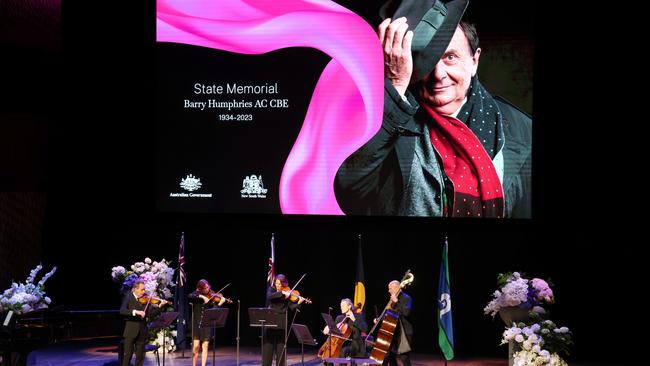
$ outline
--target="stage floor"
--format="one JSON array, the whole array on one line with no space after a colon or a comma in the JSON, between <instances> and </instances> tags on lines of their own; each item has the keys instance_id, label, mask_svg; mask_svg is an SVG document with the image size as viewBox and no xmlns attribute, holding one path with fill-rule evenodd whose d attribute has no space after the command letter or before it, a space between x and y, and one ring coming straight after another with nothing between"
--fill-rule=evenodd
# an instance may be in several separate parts
<instances>
[{"instance_id":1,"label":"stage floor","mask_svg":"<svg viewBox=\"0 0 650 366\"><path fill-rule=\"evenodd\" d=\"M54 344L46 348L34 351L28 355L26 365L34 366L117 366L117 345L119 338L108 338L73 340ZM217 347L214 354L216 363L212 364L213 356L212 348L210 351L207 365L230 366L237 366L236 347ZM507 359L455 359L448 362L448 366L508 366ZM239 366L260 366L260 348L254 347L240 347ZM444 361L440 355L413 354L411 358L413 366L444 366ZM191 365L191 351L186 350L184 359L180 351L165 355L164 364L172 366ZM316 357L317 347L305 346L304 365L309 366L321 365L322 361ZM290 347L288 351L288 366L302 366L301 348L294 348ZM155 353L147 352L144 366L157 366L158 362ZM162 354L160 354L160 365L163 364ZM573 362L571 366L580 366Z\"/></svg>"}]
</instances>

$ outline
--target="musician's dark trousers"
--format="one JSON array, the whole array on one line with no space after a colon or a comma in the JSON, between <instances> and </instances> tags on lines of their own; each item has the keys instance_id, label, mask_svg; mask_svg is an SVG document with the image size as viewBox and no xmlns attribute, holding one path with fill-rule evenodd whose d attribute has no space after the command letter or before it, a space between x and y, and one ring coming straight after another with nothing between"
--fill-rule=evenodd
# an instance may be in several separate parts
<instances>
[{"instance_id":1,"label":"musician's dark trousers","mask_svg":"<svg viewBox=\"0 0 650 366\"><path fill-rule=\"evenodd\" d=\"M273 357L274 353L275 354L277 366L284 366L284 354L283 352L285 344L285 333L284 329L267 329L265 330L262 360L262 366L271 366Z\"/></svg>"},{"instance_id":2,"label":"musician's dark trousers","mask_svg":"<svg viewBox=\"0 0 650 366\"><path fill-rule=\"evenodd\" d=\"M383 364L385 365L392 366L411 366L410 357L410 352L399 354L397 354L391 351L387 354Z\"/></svg>"},{"instance_id":3,"label":"musician's dark trousers","mask_svg":"<svg viewBox=\"0 0 650 366\"><path fill-rule=\"evenodd\" d=\"M139 331L137 338L124 338L124 357L122 362L122 366L129 366L132 356L134 352L134 345L136 357L135 364L137 366L142 366L144 362L144 350L148 335L146 331Z\"/></svg>"}]
</instances>

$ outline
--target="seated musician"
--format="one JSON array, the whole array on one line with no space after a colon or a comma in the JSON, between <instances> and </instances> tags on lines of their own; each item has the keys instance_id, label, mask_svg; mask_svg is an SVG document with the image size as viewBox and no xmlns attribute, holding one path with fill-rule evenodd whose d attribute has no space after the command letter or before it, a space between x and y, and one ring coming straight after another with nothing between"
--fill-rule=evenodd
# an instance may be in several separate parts
<instances>
[{"instance_id":1,"label":"seated musician","mask_svg":"<svg viewBox=\"0 0 650 366\"><path fill-rule=\"evenodd\" d=\"M342 349L340 357L351 358L366 358L366 352L365 344L361 334L367 331L367 326L364 315L356 312L356 309L349 298L342 299L340 304L341 314L337 316L335 321L340 330L345 323L351 329L351 333L349 337L349 341L345 341L346 345ZM329 328L327 325L322 332L325 334L329 334Z\"/></svg>"},{"instance_id":2,"label":"seated musician","mask_svg":"<svg viewBox=\"0 0 650 366\"><path fill-rule=\"evenodd\" d=\"M188 295L188 299L193 306L192 321L192 329L193 349L192 366L196 366L198 360L199 348L201 348L201 365L205 366L207 362L208 348L212 329L209 327L200 327L203 311L207 309L223 305L227 298L221 296L214 296L217 294L212 290L208 280L202 279L197 282L196 290Z\"/></svg>"},{"instance_id":3,"label":"seated musician","mask_svg":"<svg viewBox=\"0 0 650 366\"><path fill-rule=\"evenodd\" d=\"M162 306L170 303L168 301L159 299L157 300L158 304L153 304L149 301L142 301L145 297L145 285L143 280L137 280L134 284L131 292L127 293L124 298L120 310L120 314L127 317L123 334L124 340L124 356L122 362L122 366L129 366L135 347L136 361L136 366L142 366L144 362L144 348L145 344L148 339L147 318L152 317L161 310Z\"/></svg>"}]
</instances>

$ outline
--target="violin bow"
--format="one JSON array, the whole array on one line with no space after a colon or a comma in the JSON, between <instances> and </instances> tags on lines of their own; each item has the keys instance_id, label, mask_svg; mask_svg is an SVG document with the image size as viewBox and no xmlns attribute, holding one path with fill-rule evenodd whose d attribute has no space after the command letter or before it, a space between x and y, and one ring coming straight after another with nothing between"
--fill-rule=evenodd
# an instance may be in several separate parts
<instances>
[{"instance_id":1,"label":"violin bow","mask_svg":"<svg viewBox=\"0 0 650 366\"><path fill-rule=\"evenodd\" d=\"M303 279L306 275L306 273L301 276L301 277L296 283L293 288L291 288L290 292L293 292L298 285Z\"/></svg>"},{"instance_id":2,"label":"violin bow","mask_svg":"<svg viewBox=\"0 0 650 366\"><path fill-rule=\"evenodd\" d=\"M152 298L152 296L153 295L147 294L149 299L148 300L146 305L145 306L144 312L146 313L147 310Z\"/></svg>"},{"instance_id":3,"label":"violin bow","mask_svg":"<svg viewBox=\"0 0 650 366\"><path fill-rule=\"evenodd\" d=\"M214 295L210 298L210 300L216 296L220 293L232 283L229 283L227 284L218 291L216 291Z\"/></svg>"}]
</instances>

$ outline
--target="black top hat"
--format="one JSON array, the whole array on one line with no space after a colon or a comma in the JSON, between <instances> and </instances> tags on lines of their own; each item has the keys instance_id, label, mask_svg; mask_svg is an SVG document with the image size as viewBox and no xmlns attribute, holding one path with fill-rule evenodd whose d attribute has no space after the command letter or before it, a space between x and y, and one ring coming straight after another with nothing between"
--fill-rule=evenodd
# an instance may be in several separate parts
<instances>
[{"instance_id":1,"label":"black top hat","mask_svg":"<svg viewBox=\"0 0 650 366\"><path fill-rule=\"evenodd\" d=\"M414 66L411 80L412 84L422 79L432 71L448 46L470 0L452 0L444 2L440 0L388 0L379 11L382 19L389 18L396 19L405 16L410 27L415 26L412 44L412 50Z\"/></svg>"}]
</instances>

